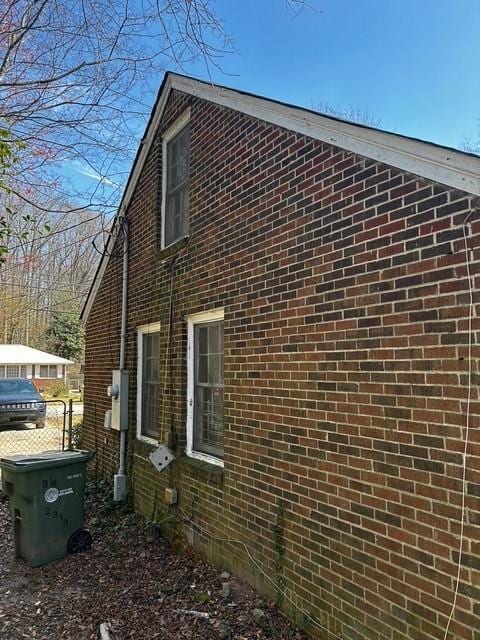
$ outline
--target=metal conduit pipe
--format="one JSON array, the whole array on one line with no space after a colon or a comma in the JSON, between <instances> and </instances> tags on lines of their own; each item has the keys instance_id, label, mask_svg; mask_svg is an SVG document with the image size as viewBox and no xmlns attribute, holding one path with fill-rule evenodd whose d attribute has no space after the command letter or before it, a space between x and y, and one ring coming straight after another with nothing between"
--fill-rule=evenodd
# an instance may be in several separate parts
<instances>
[{"instance_id":1,"label":"metal conduit pipe","mask_svg":"<svg viewBox=\"0 0 480 640\"><path fill-rule=\"evenodd\" d=\"M125 359L127 332L127 307L128 285L128 253L129 249L128 234L128 223L124 213L118 223L122 225L123 235L123 250L122 273L122 290L121 313L120 347L119 368L122 372L125 368ZM114 477L114 501L124 501L126 497L127 487L126 464L125 466L127 430L121 430L120 435L119 458L119 466L117 474Z\"/></svg>"}]
</instances>

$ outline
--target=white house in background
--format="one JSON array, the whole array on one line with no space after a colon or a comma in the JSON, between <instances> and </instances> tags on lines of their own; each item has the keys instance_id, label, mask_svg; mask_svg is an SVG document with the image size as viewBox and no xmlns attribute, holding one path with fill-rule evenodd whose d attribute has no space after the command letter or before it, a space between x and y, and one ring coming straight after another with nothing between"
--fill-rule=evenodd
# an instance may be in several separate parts
<instances>
[{"instance_id":1,"label":"white house in background","mask_svg":"<svg viewBox=\"0 0 480 640\"><path fill-rule=\"evenodd\" d=\"M66 381L66 373L67 367L72 361L27 346L16 344L0 344L0 378L22 377L34 380L40 386L47 386L59 381Z\"/></svg>"}]
</instances>

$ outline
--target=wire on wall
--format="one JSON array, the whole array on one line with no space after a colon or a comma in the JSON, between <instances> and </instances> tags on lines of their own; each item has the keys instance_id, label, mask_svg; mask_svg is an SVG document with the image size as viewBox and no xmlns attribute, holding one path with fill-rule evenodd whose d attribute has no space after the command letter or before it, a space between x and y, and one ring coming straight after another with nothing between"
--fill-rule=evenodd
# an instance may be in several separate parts
<instances>
[{"instance_id":1,"label":"wire on wall","mask_svg":"<svg viewBox=\"0 0 480 640\"><path fill-rule=\"evenodd\" d=\"M467 273L469 296L468 340L467 361L468 365L466 414L464 444L462 454L462 486L460 534L457 569L455 580L455 587L452 605L445 629L444 640L446 640L448 635L450 625L456 609L460 583L464 538L466 507L466 492L467 458L470 426L472 386L472 376L473 316L474 312L473 297L474 286L472 280L470 253L467 238L471 233L471 224L466 221L463 227L463 234L465 254L465 262Z\"/></svg>"}]
</instances>

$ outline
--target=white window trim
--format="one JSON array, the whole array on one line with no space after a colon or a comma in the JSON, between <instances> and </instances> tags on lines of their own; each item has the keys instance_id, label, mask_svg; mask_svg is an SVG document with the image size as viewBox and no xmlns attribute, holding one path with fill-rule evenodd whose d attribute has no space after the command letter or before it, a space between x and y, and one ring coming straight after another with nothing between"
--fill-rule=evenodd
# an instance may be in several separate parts
<instances>
[{"instance_id":1,"label":"white window trim","mask_svg":"<svg viewBox=\"0 0 480 640\"><path fill-rule=\"evenodd\" d=\"M178 241L178 239L168 245L165 245L165 224L166 202L167 174L167 146L169 141L187 125L190 119L190 108L187 108L172 125L162 136L162 190L161 213L161 249L165 248Z\"/></svg>"},{"instance_id":2,"label":"white window trim","mask_svg":"<svg viewBox=\"0 0 480 640\"><path fill-rule=\"evenodd\" d=\"M194 403L194 376L195 366L194 357L195 353L194 346L194 328L196 324L206 323L224 319L224 308L194 314L189 316L187 322L188 339L187 342L187 419L186 428L187 440L186 455L192 458L201 460L219 466L224 467L224 460L208 454L194 451L193 446Z\"/></svg>"},{"instance_id":3,"label":"white window trim","mask_svg":"<svg viewBox=\"0 0 480 640\"><path fill-rule=\"evenodd\" d=\"M141 414L142 404L141 400L142 388L143 356L143 335L151 333L155 333L160 331L161 325L160 321L137 327L137 386L136 409L136 438L144 442L154 445L158 445L159 441L156 439L143 435L141 431L142 423L142 416Z\"/></svg>"}]
</instances>

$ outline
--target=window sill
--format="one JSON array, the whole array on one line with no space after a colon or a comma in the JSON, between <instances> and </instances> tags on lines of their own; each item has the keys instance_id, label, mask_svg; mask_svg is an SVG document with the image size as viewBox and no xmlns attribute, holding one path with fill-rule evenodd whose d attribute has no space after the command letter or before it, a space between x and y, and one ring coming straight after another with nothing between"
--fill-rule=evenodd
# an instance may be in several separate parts
<instances>
[{"instance_id":1,"label":"window sill","mask_svg":"<svg viewBox=\"0 0 480 640\"><path fill-rule=\"evenodd\" d=\"M142 457L146 458L158 447L159 443L152 439L145 439L145 437L141 437L141 438L137 436L135 442L135 452Z\"/></svg>"},{"instance_id":2,"label":"window sill","mask_svg":"<svg viewBox=\"0 0 480 640\"><path fill-rule=\"evenodd\" d=\"M166 246L160 246L158 250L158 257L162 259L167 258L188 245L190 239L190 235L187 235Z\"/></svg>"},{"instance_id":3,"label":"window sill","mask_svg":"<svg viewBox=\"0 0 480 640\"><path fill-rule=\"evenodd\" d=\"M223 481L224 469L223 465L215 464L194 458L187 455L182 455L178 460L182 471L187 471L195 477L202 481L206 481L219 486L223 486Z\"/></svg>"}]
</instances>

